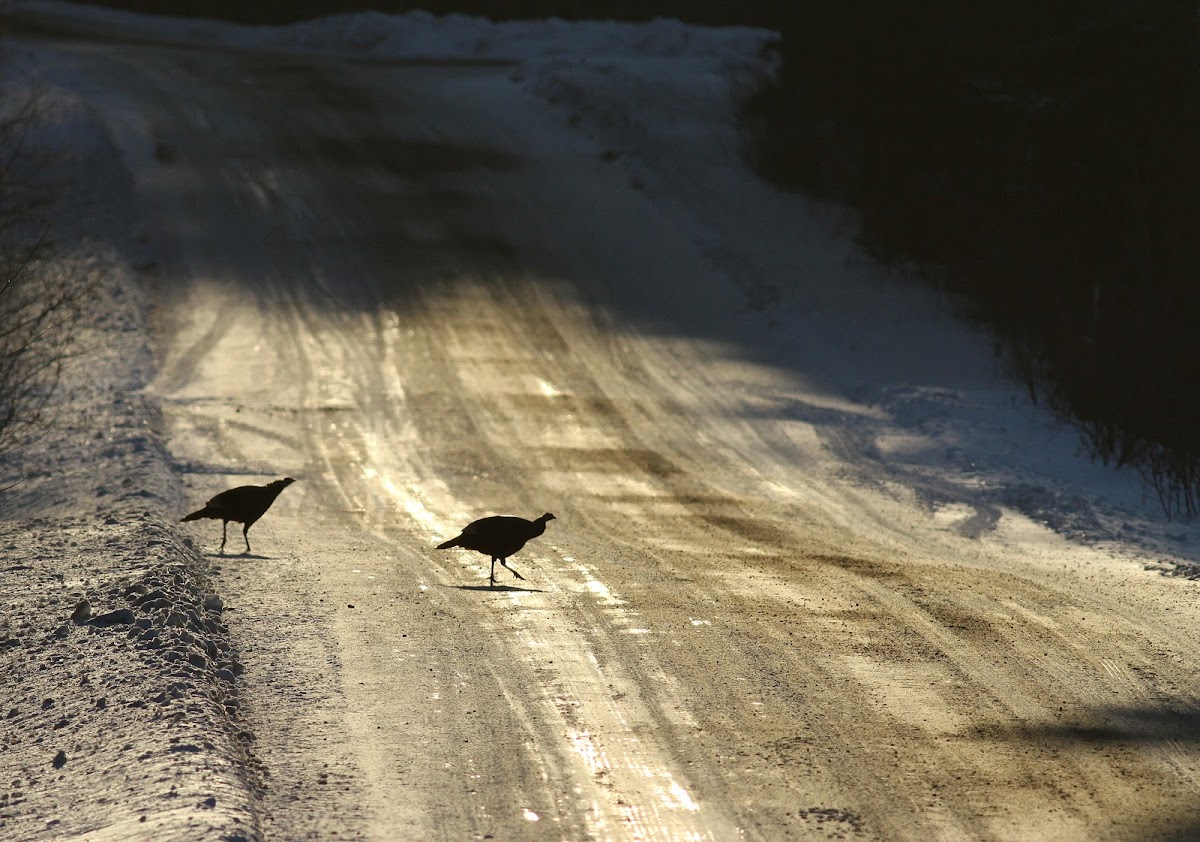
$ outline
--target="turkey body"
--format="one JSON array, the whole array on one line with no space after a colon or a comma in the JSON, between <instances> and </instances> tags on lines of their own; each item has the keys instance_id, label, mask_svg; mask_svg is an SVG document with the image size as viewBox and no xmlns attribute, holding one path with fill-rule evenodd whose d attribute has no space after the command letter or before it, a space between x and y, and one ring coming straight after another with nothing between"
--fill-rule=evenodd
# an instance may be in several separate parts
<instances>
[{"instance_id":1,"label":"turkey body","mask_svg":"<svg viewBox=\"0 0 1200 842\"><path fill-rule=\"evenodd\" d=\"M492 562L489 583L495 585L494 568L497 560L520 580L525 578L508 565L506 560L524 547L528 541L543 534L548 521L556 518L553 514L546 513L533 520L512 516L491 516L474 521L466 526L458 536L439 545L438 549L461 547L489 556Z\"/></svg>"},{"instance_id":2,"label":"turkey body","mask_svg":"<svg viewBox=\"0 0 1200 842\"><path fill-rule=\"evenodd\" d=\"M284 488L296 481L288 476L262 486L250 485L238 487L221 492L209 500L204 507L182 518L181 523L202 519L219 519L223 521L223 532L220 552L224 552L228 522L244 523L243 534L246 544L246 553L251 551L248 539L248 529L266 513Z\"/></svg>"}]
</instances>

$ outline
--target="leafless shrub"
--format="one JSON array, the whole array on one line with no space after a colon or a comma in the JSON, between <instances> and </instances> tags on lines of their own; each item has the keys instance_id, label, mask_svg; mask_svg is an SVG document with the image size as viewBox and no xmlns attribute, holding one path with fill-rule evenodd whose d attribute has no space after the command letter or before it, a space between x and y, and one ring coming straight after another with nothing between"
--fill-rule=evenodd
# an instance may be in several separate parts
<instances>
[{"instance_id":1,"label":"leafless shrub","mask_svg":"<svg viewBox=\"0 0 1200 842\"><path fill-rule=\"evenodd\" d=\"M53 192L44 178L45 166L30 141L42 117L43 94L35 88L15 93L0 86L4 105L0 107L0 460L11 459L23 443L45 423L63 366L71 351L72 325L76 319L81 301L80 292L67 274L55 271L48 257L52 248L47 234Z\"/></svg>"}]
</instances>

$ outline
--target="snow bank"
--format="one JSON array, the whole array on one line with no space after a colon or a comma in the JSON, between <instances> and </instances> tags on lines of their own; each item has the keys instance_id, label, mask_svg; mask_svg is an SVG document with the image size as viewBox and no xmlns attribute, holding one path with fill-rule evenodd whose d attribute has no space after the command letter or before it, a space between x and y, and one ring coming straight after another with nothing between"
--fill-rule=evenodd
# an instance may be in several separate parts
<instances>
[{"instance_id":1,"label":"snow bank","mask_svg":"<svg viewBox=\"0 0 1200 842\"><path fill-rule=\"evenodd\" d=\"M69 364L59 390L59 411L48 429L31 433L19 451L19 461L0 472L0 486L11 487L0 499L0 593L6 610L0 618L0 733L6 777L0 796L0 838L57 839L97 832L108 838L197 838L216 831L224 839L251 839L259 835L252 805L255 776L249 767L237 714L236 677L241 671L222 621L224 607L208 582L205 561L173 522L184 504L158 425L158 406L142 392L154 372L144 285L130 265L128 220L134 218L130 188L115 147L93 128L82 105L48 89L49 122L36 134L38 148L53 153L55 182L81 188L64 194L55 210L54 256L46 271L66 273L90 296L75 338L81 352Z\"/></svg>"}]
</instances>

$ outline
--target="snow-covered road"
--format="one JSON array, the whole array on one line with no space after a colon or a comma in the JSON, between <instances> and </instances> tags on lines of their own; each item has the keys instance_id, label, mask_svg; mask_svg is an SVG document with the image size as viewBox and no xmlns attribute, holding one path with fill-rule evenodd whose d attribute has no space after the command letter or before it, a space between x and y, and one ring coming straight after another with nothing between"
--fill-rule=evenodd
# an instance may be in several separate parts
<instances>
[{"instance_id":1,"label":"snow-covered road","mask_svg":"<svg viewBox=\"0 0 1200 842\"><path fill-rule=\"evenodd\" d=\"M935 304L828 257L832 251L783 233L777 210L751 202L719 171L695 171L696 154L628 157L565 73L532 97L515 64L356 62L317 56L67 39L55 45L55 75L73 86L121 148L144 213L142 246L155 255L158 368L148 392L164 406L167 446L190 503L235 484L297 477L251 534L254 554L218 559L213 522L181 527L204 548L241 664L237 694L255 765L265 772L256 828L269 839L1119 839L1186 838L1200 830L1200 720L1193 687L1200 661L1200 616L1193 584L1144 571L1145 546L1075 543L1026 516L1032 510L1068 527L1102 522L1100 504L1065 508L1030 464L1070 462L1070 446L993 380L985 342L947 321ZM476 516L545 512L558 519L510 563L527 578L488 588L486 558L432 547ZM783 266L817 275L794 288L778 284Z\"/></svg>"}]
</instances>

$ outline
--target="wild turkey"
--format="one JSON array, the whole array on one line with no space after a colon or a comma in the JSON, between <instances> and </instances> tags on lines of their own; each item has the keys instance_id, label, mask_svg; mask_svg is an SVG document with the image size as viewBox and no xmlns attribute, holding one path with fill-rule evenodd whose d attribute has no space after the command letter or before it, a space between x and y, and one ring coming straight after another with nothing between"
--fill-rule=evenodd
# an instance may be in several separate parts
<instances>
[{"instance_id":1,"label":"wild turkey","mask_svg":"<svg viewBox=\"0 0 1200 842\"><path fill-rule=\"evenodd\" d=\"M264 486L247 485L238 487L219 493L208 501L205 507L182 518L180 522L188 522L204 518L211 519L221 519L223 523L223 531L220 552L224 553L227 525L230 521L244 523L243 533L246 544L246 553L252 552L248 539L248 530L271 506L279 494L296 480L289 477L274 481Z\"/></svg>"},{"instance_id":2,"label":"wild turkey","mask_svg":"<svg viewBox=\"0 0 1200 842\"><path fill-rule=\"evenodd\" d=\"M519 579L524 580L522 576L507 564L506 559L516 553L530 540L543 534L548 521L555 519L554 514L546 513L534 520L510 516L494 516L482 518L467 525L457 537L438 545L438 549L462 547L491 557L490 585L495 586L494 567L497 560Z\"/></svg>"}]
</instances>

